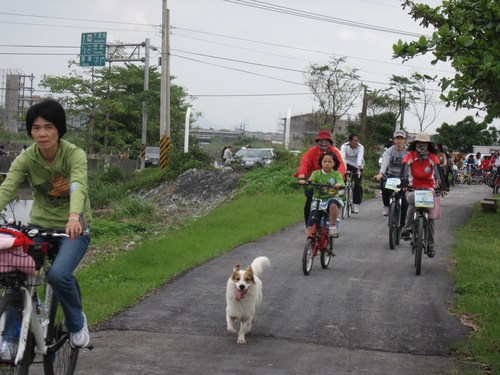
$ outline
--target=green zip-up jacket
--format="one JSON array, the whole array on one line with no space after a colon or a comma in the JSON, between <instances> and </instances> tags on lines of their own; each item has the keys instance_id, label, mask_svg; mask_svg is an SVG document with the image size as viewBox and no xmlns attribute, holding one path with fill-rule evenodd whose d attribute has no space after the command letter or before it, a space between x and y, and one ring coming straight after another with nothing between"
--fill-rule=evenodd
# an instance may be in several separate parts
<instances>
[{"instance_id":1,"label":"green zip-up jacket","mask_svg":"<svg viewBox=\"0 0 500 375\"><path fill-rule=\"evenodd\" d=\"M38 146L34 144L28 148L14 160L5 180L0 186L0 211L14 199L17 187L27 178L31 188L34 200L30 214L29 224L50 228L55 227L66 227L70 213L82 213L88 226L91 221L91 210L87 186L87 160L85 152L80 148L66 141L61 139L57 153L50 167L39 152Z\"/></svg>"}]
</instances>

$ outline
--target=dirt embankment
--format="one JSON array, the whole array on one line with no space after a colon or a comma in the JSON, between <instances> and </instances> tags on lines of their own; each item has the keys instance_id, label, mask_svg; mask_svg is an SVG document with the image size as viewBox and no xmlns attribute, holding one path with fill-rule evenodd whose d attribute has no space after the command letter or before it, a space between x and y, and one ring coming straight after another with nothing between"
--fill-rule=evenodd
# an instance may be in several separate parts
<instances>
[{"instance_id":1,"label":"dirt embankment","mask_svg":"<svg viewBox=\"0 0 500 375\"><path fill-rule=\"evenodd\" d=\"M171 228L181 225L187 220L201 217L205 215L224 201L231 198L243 173L237 173L227 170L209 171L205 170L191 169L179 176L175 182L164 183L152 189L139 194L140 198L150 202L156 207L156 212L161 219L161 232L142 234L125 240L117 246L99 247L95 245L91 245L83 261L82 266L94 262L96 256L110 255L136 247L145 238L151 239L155 235L160 235L166 232Z\"/></svg>"}]
</instances>

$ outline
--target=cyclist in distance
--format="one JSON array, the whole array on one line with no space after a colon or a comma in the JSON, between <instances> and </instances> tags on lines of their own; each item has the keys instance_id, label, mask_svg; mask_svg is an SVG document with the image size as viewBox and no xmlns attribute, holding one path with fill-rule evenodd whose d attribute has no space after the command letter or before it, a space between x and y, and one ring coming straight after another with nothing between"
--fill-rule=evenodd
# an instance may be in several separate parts
<instances>
[{"instance_id":1,"label":"cyclist in distance","mask_svg":"<svg viewBox=\"0 0 500 375\"><path fill-rule=\"evenodd\" d=\"M318 161L322 168L313 172L309 179L310 182L332 186L328 188L322 186L314 190L314 199L320 199L324 202L327 202L326 211L329 215L330 219L329 236L334 238L338 237L338 231L336 225L336 221L338 216L339 210L343 205L342 201L339 197L339 189L345 186L342 174L338 170L340 162L336 154L331 151L325 151L320 157ZM307 239L313 231L312 220L313 215L310 215L306 234ZM305 184L305 180L301 178L300 183ZM315 206L312 210L316 210Z\"/></svg>"},{"instance_id":2,"label":"cyclist in distance","mask_svg":"<svg viewBox=\"0 0 500 375\"><path fill-rule=\"evenodd\" d=\"M401 180L401 187L404 189L409 186L408 172L411 179L411 185L418 189L433 189L440 186L439 173L437 168L439 164L438 153L438 149L435 143L431 142L430 137L427 133L422 132L417 134L416 139L410 143L407 154L403 160L400 174ZM415 205L414 192L406 192L406 198L408 202L408 207L406 216L405 225L402 230L402 239L408 242L412 237L411 231L413 226ZM434 220L429 219L428 234L428 244L427 255L432 258L435 254L434 245Z\"/></svg>"},{"instance_id":3,"label":"cyclist in distance","mask_svg":"<svg viewBox=\"0 0 500 375\"><path fill-rule=\"evenodd\" d=\"M355 134L350 134L347 142L341 146L341 154L343 159L347 165L347 170L352 172L353 178L353 213L358 214L359 212L359 207L362 201L362 196L363 192L362 187L362 175L365 162L364 159L364 147L359 142L359 137Z\"/></svg>"},{"instance_id":4,"label":"cyclist in distance","mask_svg":"<svg viewBox=\"0 0 500 375\"><path fill-rule=\"evenodd\" d=\"M84 314L76 285L72 275L87 250L90 240L88 226L91 220L91 210L87 187L87 157L82 149L62 139L66 131L66 116L63 108L56 100L45 100L29 108L26 114L26 128L28 134L35 142L14 160L5 180L0 186L0 210L13 200L17 188L27 177L33 196L33 203L28 224L33 227L52 228L63 227L70 238L59 238L59 250L48 274L48 281L52 286L55 294L64 311L66 325L70 335L70 343L75 348L88 346L90 339L86 318Z\"/></svg>"},{"instance_id":5,"label":"cyclist in distance","mask_svg":"<svg viewBox=\"0 0 500 375\"><path fill-rule=\"evenodd\" d=\"M381 186L383 205L384 205L383 212L383 216L388 216L389 212L390 197L391 197L393 190L387 189L385 187L385 180L390 177L399 177L401 169L402 161L408 152L405 147L406 133L402 130L396 130L393 135L393 139L394 145L389 148L385 151L379 173L374 178L378 181L382 181ZM403 196L401 208L401 212L402 218L404 218L407 210L407 203L405 197Z\"/></svg>"},{"instance_id":6,"label":"cyclist in distance","mask_svg":"<svg viewBox=\"0 0 500 375\"><path fill-rule=\"evenodd\" d=\"M304 153L301 159L298 172L293 176L303 180L306 176L310 176L315 171L321 169L321 166L318 161L323 152L330 151L335 153L339 161L338 171L342 174L343 178L345 176L346 168L340 152L337 148L333 146L333 140L330 132L326 130L321 130L315 140L317 145L312 147ZM306 200L304 208L304 217L306 226L307 226L311 209L311 205L313 197L313 189L306 189L305 192Z\"/></svg>"}]
</instances>

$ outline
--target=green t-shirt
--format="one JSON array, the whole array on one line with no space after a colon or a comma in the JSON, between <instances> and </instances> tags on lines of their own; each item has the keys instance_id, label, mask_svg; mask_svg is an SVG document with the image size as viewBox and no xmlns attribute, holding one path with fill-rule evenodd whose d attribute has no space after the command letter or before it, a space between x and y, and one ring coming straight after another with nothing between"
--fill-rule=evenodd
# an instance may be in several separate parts
<instances>
[{"instance_id":1,"label":"green t-shirt","mask_svg":"<svg viewBox=\"0 0 500 375\"><path fill-rule=\"evenodd\" d=\"M334 198L338 198L338 190L332 186L337 184L345 185L342 175L338 170L332 170L329 174L325 174L322 169L313 172L310 177L310 180L314 183L331 185L333 188L315 188L313 198L315 199L319 198L324 201Z\"/></svg>"},{"instance_id":2,"label":"green t-shirt","mask_svg":"<svg viewBox=\"0 0 500 375\"><path fill-rule=\"evenodd\" d=\"M0 210L14 199L17 187L27 178L33 194L33 203L30 215L29 223L43 227L65 227L70 213L78 213L84 215L86 221L90 226L91 218L91 210L87 186L87 158L85 152L80 148L64 140L60 140L59 148L52 164L48 165L41 155L36 144L31 146L14 160L5 180L0 186Z\"/></svg>"}]
</instances>

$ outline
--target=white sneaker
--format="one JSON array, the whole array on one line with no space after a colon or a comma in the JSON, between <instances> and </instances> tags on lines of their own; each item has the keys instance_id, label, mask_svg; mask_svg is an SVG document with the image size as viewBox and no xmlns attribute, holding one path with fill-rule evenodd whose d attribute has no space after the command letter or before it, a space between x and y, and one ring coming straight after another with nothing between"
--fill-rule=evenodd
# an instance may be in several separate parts
<instances>
[{"instance_id":1,"label":"white sneaker","mask_svg":"<svg viewBox=\"0 0 500 375\"><path fill-rule=\"evenodd\" d=\"M338 230L336 226L330 226L329 229L329 236L333 238L337 238L339 237Z\"/></svg>"},{"instance_id":2,"label":"white sneaker","mask_svg":"<svg viewBox=\"0 0 500 375\"><path fill-rule=\"evenodd\" d=\"M84 324L81 330L77 332L71 333L70 334L70 343L73 348L80 348L89 346L90 338L86 317L84 313L82 313L84 317Z\"/></svg>"},{"instance_id":3,"label":"white sneaker","mask_svg":"<svg viewBox=\"0 0 500 375\"><path fill-rule=\"evenodd\" d=\"M5 340L1 342L0 349L0 358L7 360L13 359L16 355L17 353L18 343Z\"/></svg>"},{"instance_id":4,"label":"white sneaker","mask_svg":"<svg viewBox=\"0 0 500 375\"><path fill-rule=\"evenodd\" d=\"M384 206L383 211L383 216L388 216L389 214L389 208L388 206Z\"/></svg>"},{"instance_id":5,"label":"white sneaker","mask_svg":"<svg viewBox=\"0 0 500 375\"><path fill-rule=\"evenodd\" d=\"M355 204L353 206L353 213L355 214L359 214L359 205Z\"/></svg>"}]
</instances>

